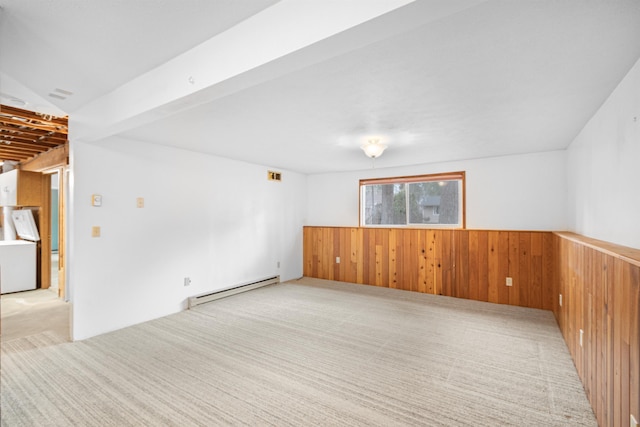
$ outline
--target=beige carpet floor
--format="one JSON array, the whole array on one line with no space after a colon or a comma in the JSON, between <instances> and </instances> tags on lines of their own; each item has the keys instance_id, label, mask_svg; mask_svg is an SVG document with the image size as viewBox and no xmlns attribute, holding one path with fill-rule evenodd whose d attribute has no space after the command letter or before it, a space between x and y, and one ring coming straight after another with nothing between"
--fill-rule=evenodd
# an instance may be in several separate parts
<instances>
[{"instance_id":1,"label":"beige carpet floor","mask_svg":"<svg viewBox=\"0 0 640 427\"><path fill-rule=\"evenodd\" d=\"M69 304L57 297L57 289L38 289L33 291L17 292L0 296L0 340L7 341L47 331L53 332L68 339L70 327L70 315Z\"/></svg>"},{"instance_id":2,"label":"beige carpet floor","mask_svg":"<svg viewBox=\"0 0 640 427\"><path fill-rule=\"evenodd\" d=\"M181 313L71 344L51 331L3 342L0 374L2 426L201 426L234 425L314 426L321 425L360 426L596 426L596 422L554 318L550 312L306 278L256 290L215 301Z\"/></svg>"}]
</instances>

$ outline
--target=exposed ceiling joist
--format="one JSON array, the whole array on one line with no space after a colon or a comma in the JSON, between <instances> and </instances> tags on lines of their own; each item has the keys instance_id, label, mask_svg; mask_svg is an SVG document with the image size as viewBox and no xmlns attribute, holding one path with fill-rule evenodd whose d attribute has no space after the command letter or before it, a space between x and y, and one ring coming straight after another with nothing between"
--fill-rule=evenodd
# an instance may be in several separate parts
<instances>
[{"instance_id":1,"label":"exposed ceiling joist","mask_svg":"<svg viewBox=\"0 0 640 427\"><path fill-rule=\"evenodd\" d=\"M57 147L67 144L68 124L68 117L56 117L4 105L0 105L0 161L7 160L21 162L28 160Z\"/></svg>"}]
</instances>

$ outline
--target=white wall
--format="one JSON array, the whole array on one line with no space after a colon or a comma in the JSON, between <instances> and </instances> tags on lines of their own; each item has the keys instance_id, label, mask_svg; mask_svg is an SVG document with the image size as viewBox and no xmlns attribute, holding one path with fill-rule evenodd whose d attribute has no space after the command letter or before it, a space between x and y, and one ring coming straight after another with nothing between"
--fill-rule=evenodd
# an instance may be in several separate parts
<instances>
[{"instance_id":1,"label":"white wall","mask_svg":"<svg viewBox=\"0 0 640 427\"><path fill-rule=\"evenodd\" d=\"M572 231L594 238L640 249L640 155L640 61L638 61L570 146L568 150L568 178L569 199L568 208L569 226Z\"/></svg>"},{"instance_id":2,"label":"white wall","mask_svg":"<svg viewBox=\"0 0 640 427\"><path fill-rule=\"evenodd\" d=\"M112 137L95 144L72 142L73 198L72 205L70 286L72 291L74 339L82 339L183 310L189 296L280 273L282 281L302 276L302 229L306 207L306 176L283 170L283 182L266 181L268 167L249 164L181 150ZM103 196L103 207L92 207L90 201L93 193ZM91 238L91 226L101 226L101 238ZM144 197L145 208L136 208L136 197ZM183 287L183 277L192 278L191 286Z\"/></svg>"},{"instance_id":3,"label":"white wall","mask_svg":"<svg viewBox=\"0 0 640 427\"><path fill-rule=\"evenodd\" d=\"M381 177L405 176L455 171L466 171L466 212L467 228L474 229L529 230L566 230L566 198L565 151L549 152L430 164L399 168L377 169L347 173L310 175L308 179L308 225L329 226L358 226L359 204L358 199L359 179Z\"/></svg>"}]
</instances>

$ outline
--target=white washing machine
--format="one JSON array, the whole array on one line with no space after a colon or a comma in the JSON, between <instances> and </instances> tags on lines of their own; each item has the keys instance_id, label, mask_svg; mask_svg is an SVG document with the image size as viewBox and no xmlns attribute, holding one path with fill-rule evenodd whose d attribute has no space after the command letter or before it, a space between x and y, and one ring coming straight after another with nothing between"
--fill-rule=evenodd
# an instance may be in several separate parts
<instances>
[{"instance_id":1,"label":"white washing machine","mask_svg":"<svg viewBox=\"0 0 640 427\"><path fill-rule=\"evenodd\" d=\"M16 234L24 240L6 240L0 241L0 294L37 289L36 276L37 266L36 261L37 241L39 241L39 234L31 210L27 209L12 211L12 217L16 230Z\"/></svg>"}]
</instances>

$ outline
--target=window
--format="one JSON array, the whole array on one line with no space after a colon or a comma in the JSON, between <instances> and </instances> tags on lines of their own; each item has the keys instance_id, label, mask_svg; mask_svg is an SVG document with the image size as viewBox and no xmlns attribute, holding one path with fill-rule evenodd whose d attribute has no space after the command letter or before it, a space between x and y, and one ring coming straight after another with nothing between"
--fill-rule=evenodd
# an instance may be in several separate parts
<instances>
[{"instance_id":1,"label":"window","mask_svg":"<svg viewBox=\"0 0 640 427\"><path fill-rule=\"evenodd\" d=\"M392 178L360 180L360 225L365 226L418 226L456 228L465 228L465 207L464 203L465 177L465 172L455 172L453 173L439 174Z\"/></svg>"}]
</instances>

